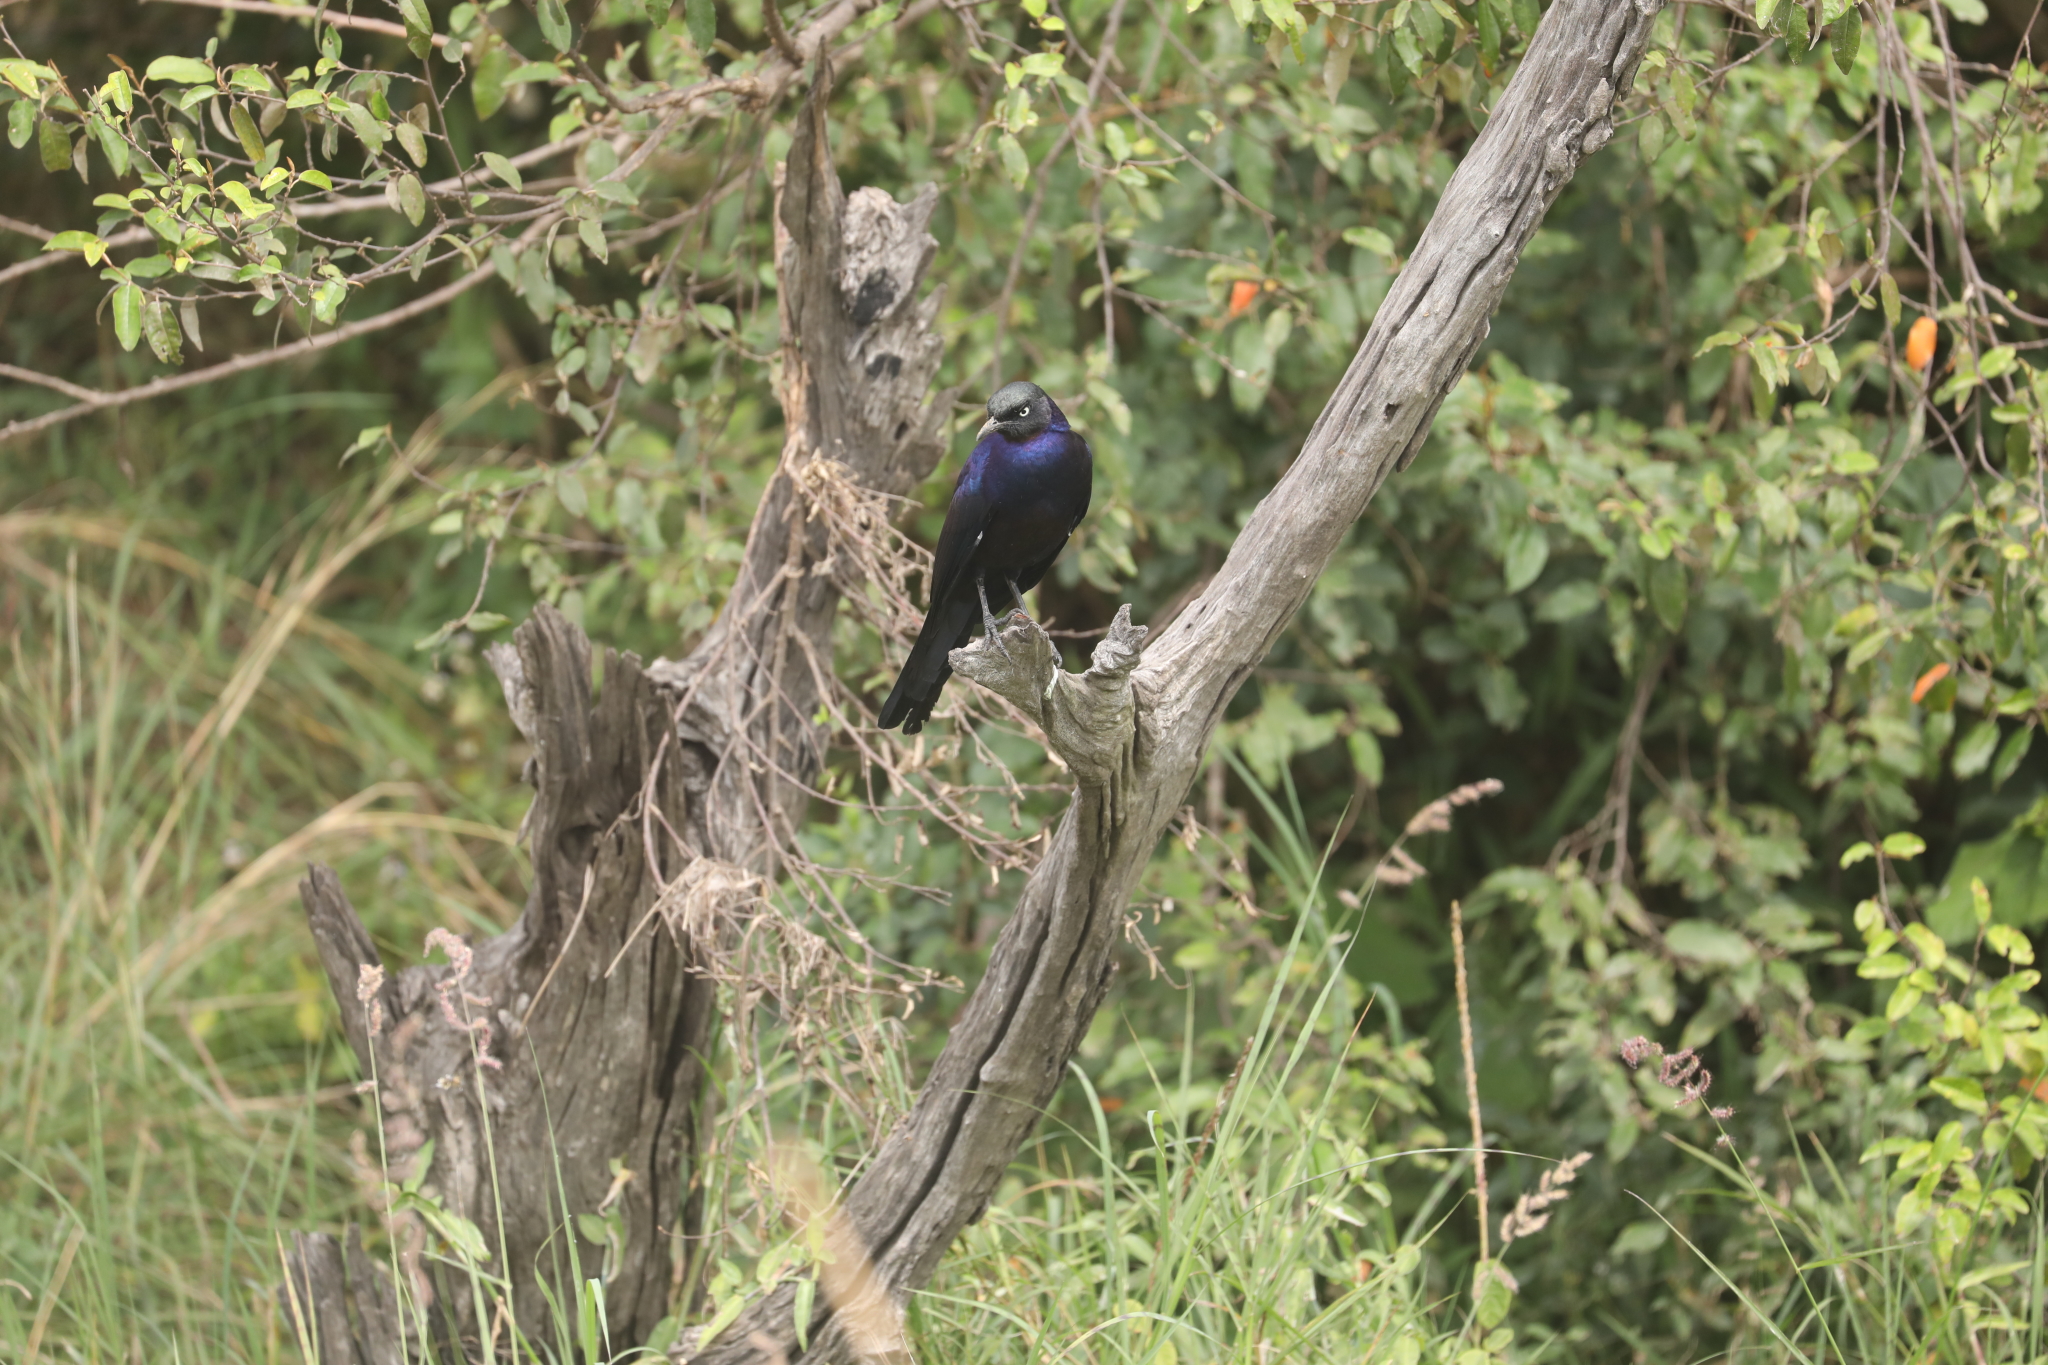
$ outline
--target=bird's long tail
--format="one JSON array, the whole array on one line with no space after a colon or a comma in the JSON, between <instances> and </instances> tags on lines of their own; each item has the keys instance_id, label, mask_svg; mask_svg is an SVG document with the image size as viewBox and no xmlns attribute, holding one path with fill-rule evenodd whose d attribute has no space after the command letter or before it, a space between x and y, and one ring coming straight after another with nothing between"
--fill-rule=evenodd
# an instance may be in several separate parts
<instances>
[{"instance_id":1,"label":"bird's long tail","mask_svg":"<svg viewBox=\"0 0 2048 1365\"><path fill-rule=\"evenodd\" d=\"M952 670L948 658L949 651L966 645L979 615L979 604L972 591L935 605L928 614L902 670L879 715L879 726L885 730L901 724L906 734L917 734L929 717Z\"/></svg>"}]
</instances>

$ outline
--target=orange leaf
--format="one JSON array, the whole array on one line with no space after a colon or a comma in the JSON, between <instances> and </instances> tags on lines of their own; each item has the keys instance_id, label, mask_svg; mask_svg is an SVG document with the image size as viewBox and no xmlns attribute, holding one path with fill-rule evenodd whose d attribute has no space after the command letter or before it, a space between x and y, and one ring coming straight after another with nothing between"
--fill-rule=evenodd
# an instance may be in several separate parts
<instances>
[{"instance_id":1,"label":"orange leaf","mask_svg":"<svg viewBox=\"0 0 2048 1365\"><path fill-rule=\"evenodd\" d=\"M1235 319L1250 308L1260 292L1260 287L1257 281L1241 279L1233 282L1228 305L1228 318Z\"/></svg>"},{"instance_id":2,"label":"orange leaf","mask_svg":"<svg viewBox=\"0 0 2048 1365\"><path fill-rule=\"evenodd\" d=\"M1916 682L1912 690L1911 699L1914 704L1920 703L1932 688L1950 674L1951 666L1945 662L1936 665L1926 671Z\"/></svg>"},{"instance_id":3,"label":"orange leaf","mask_svg":"<svg viewBox=\"0 0 2048 1365\"><path fill-rule=\"evenodd\" d=\"M1125 1105L1125 1100L1120 1097L1109 1096L1100 1098L1100 1109L1106 1114L1112 1114L1120 1111Z\"/></svg>"},{"instance_id":4,"label":"orange leaf","mask_svg":"<svg viewBox=\"0 0 2048 1365\"><path fill-rule=\"evenodd\" d=\"M1909 331L1906 349L1906 362L1913 371L1923 371L1932 360L1935 352L1939 328L1933 318L1924 316L1915 321Z\"/></svg>"}]
</instances>

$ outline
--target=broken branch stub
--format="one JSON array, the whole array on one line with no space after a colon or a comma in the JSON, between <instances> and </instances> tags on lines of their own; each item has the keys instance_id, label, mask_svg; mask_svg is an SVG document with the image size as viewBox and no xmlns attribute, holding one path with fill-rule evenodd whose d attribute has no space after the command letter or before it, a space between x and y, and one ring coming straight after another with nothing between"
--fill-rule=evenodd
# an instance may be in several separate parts
<instances>
[{"instance_id":1,"label":"broken branch stub","mask_svg":"<svg viewBox=\"0 0 2048 1365\"><path fill-rule=\"evenodd\" d=\"M1050 678L1051 645L1019 627L1003 632L1014 664L984 647L954 653L954 667L1042 719L1051 746L1082 780L993 950L987 970L913 1105L846 1199L880 1274L899 1298L926 1281L958 1231L978 1215L1058 1085L1108 983L1114 943L1138 876L1194 779L1225 706L1271 647L1380 485L1420 450L1438 408L1476 353L1523 250L1580 161L1611 137L1614 102L1627 92L1663 0L1555 0L1502 96L1295 461L1237 538L1220 573L1131 666L1109 662L1097 681ZM795 1293L784 1285L744 1314L697 1360L727 1365L798 1355L791 1319ZM823 1302L814 1311L807 1361L845 1361L854 1355ZM1125 696L1134 704L1131 721L1100 722L1073 687L1101 687L1112 712ZM1054 705L1030 694L1052 683Z\"/></svg>"},{"instance_id":2,"label":"broken branch stub","mask_svg":"<svg viewBox=\"0 0 2048 1365\"><path fill-rule=\"evenodd\" d=\"M1028 616L1013 612L1000 631L1001 648L983 638L949 654L954 671L1002 696L1039 725L1051 750L1083 786L1106 787L1128 768L1137 708L1130 681L1148 630L1131 622L1129 605L1120 606L1107 635L1095 648L1090 667L1082 674L1067 673L1051 637Z\"/></svg>"}]
</instances>

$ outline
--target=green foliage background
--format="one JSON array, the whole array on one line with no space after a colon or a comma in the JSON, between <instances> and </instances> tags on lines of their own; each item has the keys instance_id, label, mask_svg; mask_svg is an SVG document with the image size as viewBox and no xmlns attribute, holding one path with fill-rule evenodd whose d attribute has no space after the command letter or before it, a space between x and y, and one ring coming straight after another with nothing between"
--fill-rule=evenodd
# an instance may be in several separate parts
<instances>
[{"instance_id":1,"label":"green foliage background","mask_svg":"<svg viewBox=\"0 0 2048 1365\"><path fill-rule=\"evenodd\" d=\"M2041 439L2040 75L2013 57L2024 12L1824 4L1668 10L1614 144L1586 162L1527 254L1485 348L1414 467L1388 484L1225 724L1186 838L1161 847L1119 985L1016 1188L1091 1160L1136 1169L1166 1118L1199 1133L1275 986L1326 968L1330 996L1303 1033L1311 1073L1265 1112L1332 1165L1417 1150L1325 1198L1354 1208L1287 1252L1316 1306L1397 1273L1439 1311L1438 1355L1670 1360L1819 1340L1794 1263L1912 1248L1880 1277L1902 1307L1856 1358L2033 1359L2041 1318L1995 1297L2037 1273L2042 1127L2027 1106L2048 1063L2024 945L2048 917ZM542 599L643 656L681 653L713 618L780 443L770 207L789 108L700 117L627 180L630 203L589 194L648 115L620 115L560 173L577 228L527 248L455 196L440 271L502 253L498 279L392 331L14 442L0 458L8 825L0 885L18 920L0 968L21 1008L0 1025L0 1280L0 1342L28 1342L47 1285L69 1274L36 1339L228 1360L290 1352L262 1289L277 1227L336 1224L361 1204L355 1078L289 890L304 857L335 861L398 961L437 923L491 933L520 901L518 747L474 653ZM1508 75L1539 10L1524 3L1089 4L867 15L834 95L834 151L848 186L937 184L946 382L978 392L1025 373L1059 397L1098 451L1095 511L1036 604L1063 629L1097 631L1124 600L1155 623L1188 598L1297 448ZM48 65L7 87L17 150L0 159L8 217L107 238L141 211L92 206L132 187L104 158L111 48L139 72L163 54L266 67L278 93L318 84L365 114L282 121L283 157L392 194L326 242L235 210L217 174L166 169L224 245L154 228L157 253L221 267L93 277L78 261L0 283L0 362L111 390L392 306L424 287L388 263L420 229L393 140L399 94L422 68L452 87L432 155L515 154L606 117L603 98L754 70L770 49L760 0L662 12L612 0L566 12L589 69L557 57L562 9L394 7L391 18L468 37L468 65L407 65L406 39L339 30L342 71L290 78L322 50L304 25L183 8L28 5L6 15L15 59ZM1514 1331L1450 1336L1478 1249L1451 1155L1465 1127L1447 921L1456 898L1468 921L1478 1083L1491 1144L1542 1159L1596 1153L1545 1229L1513 1251ZM819 810L817 856L947 893L864 891L851 902L884 952L968 981L1017 888L891 812ZM939 1289L988 1303L1010 1253L1093 1267L1022 1214L976 1232ZM1635 1035L1700 1051L1735 1154L1713 1155L1714 1123L1620 1053ZM772 1232L741 1215L685 1320L744 1296ZM1455 786L1493 777L1505 791L1402 845L1427 875L1373 878L1412 815ZM907 1020L902 1076L874 1081L878 1116L936 1048L958 997L932 993ZM879 698L892 664L877 638L845 628L841 674ZM976 415L963 403L954 448L910 520L928 543ZM1126 1328L1117 1351L1208 1358L1196 1338ZM778 1102L806 1125L832 1104L793 1062ZM1544 1167L1514 1156L1495 1166L1495 1217ZM1908 325L1940 319L1932 372L1906 364ZM0 420L49 411L57 395L11 382ZM871 1136L840 1114L818 1140L854 1160ZM1107 1268L1075 1290L1114 1316L1126 1289ZM207 350L185 354L173 313L192 302ZM1026 744L997 741L1024 780L1049 783ZM1055 789L1025 804L1026 831L1060 809ZM1092 55L1107 36L1118 58L1091 94ZM282 601L318 628L280 629Z\"/></svg>"}]
</instances>

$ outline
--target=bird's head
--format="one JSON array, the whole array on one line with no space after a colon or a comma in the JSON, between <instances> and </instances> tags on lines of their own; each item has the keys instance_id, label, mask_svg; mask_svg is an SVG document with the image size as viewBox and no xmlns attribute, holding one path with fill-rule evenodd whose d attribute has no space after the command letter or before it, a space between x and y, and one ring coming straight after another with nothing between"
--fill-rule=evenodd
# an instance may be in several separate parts
<instances>
[{"instance_id":1,"label":"bird's head","mask_svg":"<svg viewBox=\"0 0 2048 1365\"><path fill-rule=\"evenodd\" d=\"M981 438L998 431L1013 441L1024 441L1044 431L1056 422L1064 427L1065 419L1051 399L1041 388L1031 382L1019 381L1004 386L989 398L987 404L988 419L978 434Z\"/></svg>"}]
</instances>

